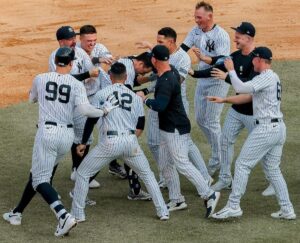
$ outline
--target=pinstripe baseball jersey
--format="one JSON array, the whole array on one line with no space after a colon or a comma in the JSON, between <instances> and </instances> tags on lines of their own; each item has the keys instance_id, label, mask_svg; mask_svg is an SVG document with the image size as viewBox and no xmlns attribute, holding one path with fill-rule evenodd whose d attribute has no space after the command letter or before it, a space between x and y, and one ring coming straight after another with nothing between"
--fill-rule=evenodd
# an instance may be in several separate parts
<instances>
[{"instance_id":1,"label":"pinstripe baseball jersey","mask_svg":"<svg viewBox=\"0 0 300 243\"><path fill-rule=\"evenodd\" d=\"M125 82L125 84L129 84L133 89L134 83L134 82L136 74L133 63L133 60L129 58L122 58L118 60L118 62L123 63L125 65L127 74L127 78Z\"/></svg>"},{"instance_id":2,"label":"pinstripe baseball jersey","mask_svg":"<svg viewBox=\"0 0 300 243\"><path fill-rule=\"evenodd\" d=\"M110 130L117 131L121 131L136 130L136 126L138 121L138 118L144 116L144 111L142 99L133 92L128 88L122 84L116 84L109 86L104 89L99 91L95 94L95 98L93 100L93 105L99 109L104 103L109 95L114 94L118 98L120 105L117 109L112 110L107 116L101 118L100 127L101 132L105 132Z\"/></svg>"},{"instance_id":3,"label":"pinstripe baseball jersey","mask_svg":"<svg viewBox=\"0 0 300 243\"><path fill-rule=\"evenodd\" d=\"M181 94L183 102L183 103L187 102L186 87L186 78L189 70L191 66L191 60L189 56L183 49L179 48L178 50L170 55L169 62L172 65L176 68L180 75L184 80L181 84Z\"/></svg>"},{"instance_id":4,"label":"pinstripe baseball jersey","mask_svg":"<svg viewBox=\"0 0 300 243\"><path fill-rule=\"evenodd\" d=\"M73 62L72 68L70 72L70 74L78 74L86 72L92 69L94 66L92 63L90 58L86 52L82 49L76 46L75 47L75 58L76 58ZM86 89L86 92L88 96L95 94L97 92L99 84L96 82L93 81L89 82L85 82L84 85ZM49 71L55 72L56 68L55 61L55 57L56 51L59 49L57 49L51 53L49 60Z\"/></svg>"},{"instance_id":5,"label":"pinstripe baseball jersey","mask_svg":"<svg viewBox=\"0 0 300 243\"><path fill-rule=\"evenodd\" d=\"M54 72L50 72L42 74L36 76L33 82L32 88L30 92L30 99L34 100L39 102L39 123L42 123L46 121L50 121L55 122L59 124L73 124L73 115L74 107L83 104L89 104L86 93L85 89L82 83L77 81L75 78L68 74L61 74Z\"/></svg>"},{"instance_id":6,"label":"pinstripe baseball jersey","mask_svg":"<svg viewBox=\"0 0 300 243\"><path fill-rule=\"evenodd\" d=\"M267 69L254 78L249 82L245 83L253 87L254 92L253 95L253 111L255 119L264 119L281 118L284 116L280 110L281 98L281 83L279 78L277 74L271 69Z\"/></svg>"},{"instance_id":7,"label":"pinstripe baseball jersey","mask_svg":"<svg viewBox=\"0 0 300 243\"><path fill-rule=\"evenodd\" d=\"M194 46L200 49L202 53L206 56L213 56L224 55L228 56L230 53L230 39L228 33L222 28L218 25L214 25L214 26L211 30L207 32L203 32L198 26L193 27L191 31L188 34L186 38L183 43L190 48ZM203 62L200 62L199 65L200 70L202 70L210 67L211 66Z\"/></svg>"}]
</instances>

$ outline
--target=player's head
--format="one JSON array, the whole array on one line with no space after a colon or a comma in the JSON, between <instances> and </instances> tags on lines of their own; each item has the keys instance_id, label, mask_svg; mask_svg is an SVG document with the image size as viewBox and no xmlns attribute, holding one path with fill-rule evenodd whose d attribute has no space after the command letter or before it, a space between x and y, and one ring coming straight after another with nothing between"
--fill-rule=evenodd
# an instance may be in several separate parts
<instances>
[{"instance_id":1,"label":"player's head","mask_svg":"<svg viewBox=\"0 0 300 243\"><path fill-rule=\"evenodd\" d=\"M142 75L147 73L151 71L152 71L153 67L151 61L151 54L148 52L143 52L137 56L133 57L133 63L135 71L138 74L142 74Z\"/></svg>"},{"instance_id":2,"label":"player's head","mask_svg":"<svg viewBox=\"0 0 300 243\"><path fill-rule=\"evenodd\" d=\"M57 51L55 55L55 63L57 67L66 68L71 69L72 65L72 61L75 60L75 54L74 49L73 49L69 47L60 47Z\"/></svg>"},{"instance_id":3,"label":"player's head","mask_svg":"<svg viewBox=\"0 0 300 243\"><path fill-rule=\"evenodd\" d=\"M113 84L114 83L124 83L126 81L127 77L126 68L124 64L119 62L115 62L111 67L109 71L110 78Z\"/></svg>"},{"instance_id":4,"label":"player's head","mask_svg":"<svg viewBox=\"0 0 300 243\"><path fill-rule=\"evenodd\" d=\"M236 48L242 50L252 45L253 45L255 33L256 31L254 26L249 22L243 22L237 27L230 27L235 30L235 34L234 41L236 44Z\"/></svg>"},{"instance_id":5,"label":"player's head","mask_svg":"<svg viewBox=\"0 0 300 243\"><path fill-rule=\"evenodd\" d=\"M204 1L200 1L202 2L198 2L195 7L195 11L194 15L195 21L199 28L204 29L206 29L213 21L213 9L212 5Z\"/></svg>"},{"instance_id":6,"label":"player's head","mask_svg":"<svg viewBox=\"0 0 300 243\"><path fill-rule=\"evenodd\" d=\"M152 56L151 60L154 67L157 69L162 65L168 64L169 62L169 54L170 56L169 50L166 46L162 45L156 45L152 50L151 54Z\"/></svg>"},{"instance_id":7,"label":"player's head","mask_svg":"<svg viewBox=\"0 0 300 243\"><path fill-rule=\"evenodd\" d=\"M253 50L252 54L254 57L252 61L254 67L254 71L259 72L259 73L266 69L270 68L270 67L272 60L272 51L267 47L258 47Z\"/></svg>"},{"instance_id":8,"label":"player's head","mask_svg":"<svg viewBox=\"0 0 300 243\"><path fill-rule=\"evenodd\" d=\"M97 37L97 33L96 28L92 25L85 25L80 28L80 38L81 46L86 52L90 54L95 46L96 45Z\"/></svg>"},{"instance_id":9,"label":"player's head","mask_svg":"<svg viewBox=\"0 0 300 243\"><path fill-rule=\"evenodd\" d=\"M175 30L170 27L165 27L161 29L160 29L157 34L157 43L158 45L162 45L166 46L169 50L173 49L176 44L177 34Z\"/></svg>"},{"instance_id":10,"label":"player's head","mask_svg":"<svg viewBox=\"0 0 300 243\"><path fill-rule=\"evenodd\" d=\"M62 26L57 30L56 35L57 40L59 43L60 47L65 46L72 48L75 48L76 44L76 33L75 33L73 28L69 26Z\"/></svg>"}]
</instances>

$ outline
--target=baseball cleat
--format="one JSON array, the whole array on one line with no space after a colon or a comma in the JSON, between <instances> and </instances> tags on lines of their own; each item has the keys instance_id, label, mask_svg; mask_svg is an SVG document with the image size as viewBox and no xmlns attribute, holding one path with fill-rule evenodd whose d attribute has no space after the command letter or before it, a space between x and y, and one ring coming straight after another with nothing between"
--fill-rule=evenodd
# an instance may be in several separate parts
<instances>
[{"instance_id":1,"label":"baseball cleat","mask_svg":"<svg viewBox=\"0 0 300 243\"><path fill-rule=\"evenodd\" d=\"M206 218L210 218L214 212L215 209L219 200L220 196L220 192L214 192L214 193L210 195L208 199L204 201L207 210L206 212L206 216L205 216Z\"/></svg>"},{"instance_id":2,"label":"baseball cleat","mask_svg":"<svg viewBox=\"0 0 300 243\"><path fill-rule=\"evenodd\" d=\"M55 231L55 236L60 237L62 237L68 234L70 230L76 226L77 225L77 221L75 219L71 214L67 213L64 219L60 218L59 217L56 233Z\"/></svg>"},{"instance_id":3,"label":"baseball cleat","mask_svg":"<svg viewBox=\"0 0 300 243\"><path fill-rule=\"evenodd\" d=\"M128 194L127 196L128 200L136 200L147 201L151 201L152 199L149 193L146 192L142 190L140 190L139 194L135 195L137 194L133 194L135 193L130 189Z\"/></svg>"},{"instance_id":4,"label":"baseball cleat","mask_svg":"<svg viewBox=\"0 0 300 243\"><path fill-rule=\"evenodd\" d=\"M187 208L187 203L186 205L185 201L177 203L173 201L171 201L167 204L167 208L169 211L173 211L182 210L186 208Z\"/></svg>"},{"instance_id":5,"label":"baseball cleat","mask_svg":"<svg viewBox=\"0 0 300 243\"><path fill-rule=\"evenodd\" d=\"M21 213L13 213L13 210L10 210L12 211L3 214L3 219L10 223L12 225L21 225L22 215Z\"/></svg>"},{"instance_id":6,"label":"baseball cleat","mask_svg":"<svg viewBox=\"0 0 300 243\"><path fill-rule=\"evenodd\" d=\"M94 179L95 180L92 180L89 184L89 188L92 189L99 188L100 187L100 183Z\"/></svg>"},{"instance_id":7,"label":"baseball cleat","mask_svg":"<svg viewBox=\"0 0 300 243\"><path fill-rule=\"evenodd\" d=\"M87 197L85 201L86 206L92 206L96 205L96 201L92 200ZM73 191L73 190L69 192L70 199L71 197L73 199L74 196Z\"/></svg>"},{"instance_id":8,"label":"baseball cleat","mask_svg":"<svg viewBox=\"0 0 300 243\"><path fill-rule=\"evenodd\" d=\"M227 207L225 207L221 210L218 212L213 214L212 217L212 218L219 219L226 219L232 217L238 217L242 216L243 212L240 207L236 209L232 209L232 208L225 206Z\"/></svg>"},{"instance_id":9,"label":"baseball cleat","mask_svg":"<svg viewBox=\"0 0 300 243\"><path fill-rule=\"evenodd\" d=\"M162 221L166 221L169 220L169 215L163 215L161 216L160 217L161 222Z\"/></svg>"},{"instance_id":10,"label":"baseball cleat","mask_svg":"<svg viewBox=\"0 0 300 243\"><path fill-rule=\"evenodd\" d=\"M275 195L275 190L273 186L272 185L271 183L262 193L263 196L270 196Z\"/></svg>"},{"instance_id":11,"label":"baseball cleat","mask_svg":"<svg viewBox=\"0 0 300 243\"><path fill-rule=\"evenodd\" d=\"M126 179L127 177L126 171L125 170L122 166L118 165L119 166L113 166L109 165L109 173L113 175L117 176L122 179Z\"/></svg>"},{"instance_id":12,"label":"baseball cleat","mask_svg":"<svg viewBox=\"0 0 300 243\"><path fill-rule=\"evenodd\" d=\"M271 214L271 217L277 219L283 219L292 220L296 219L296 214L292 211L288 213L285 213L280 210L279 211Z\"/></svg>"},{"instance_id":13,"label":"baseball cleat","mask_svg":"<svg viewBox=\"0 0 300 243\"><path fill-rule=\"evenodd\" d=\"M224 180L221 180L217 181L213 186L212 184L211 189L218 192L224 189L229 190L233 189L232 188L232 183L231 181L227 182L222 181Z\"/></svg>"}]
</instances>

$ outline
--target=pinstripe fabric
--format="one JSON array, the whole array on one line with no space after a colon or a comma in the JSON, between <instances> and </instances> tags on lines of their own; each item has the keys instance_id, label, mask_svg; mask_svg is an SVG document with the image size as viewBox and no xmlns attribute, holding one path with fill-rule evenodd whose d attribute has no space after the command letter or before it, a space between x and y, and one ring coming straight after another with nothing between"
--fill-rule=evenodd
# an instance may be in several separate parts
<instances>
[{"instance_id":1,"label":"pinstripe fabric","mask_svg":"<svg viewBox=\"0 0 300 243\"><path fill-rule=\"evenodd\" d=\"M113 110L98 123L99 127L99 139L98 144L85 158L77 170L77 174L74 192L74 196L72 206L72 213L76 218L81 219L85 218L84 207L89 185L89 178L94 175L112 160L117 159L123 159L138 175L144 182L146 187L152 198L159 217L168 214L167 208L164 201L157 182L146 158L138 143L137 136L129 134L129 130L135 130L136 125L139 117L144 116L144 112L142 100L129 89L123 85L119 84L114 84L100 91L95 95L98 101L93 104L97 107L101 106L110 94L114 93L118 95L121 106ZM119 135L108 136L106 131L118 131ZM132 102L123 102L130 95L132 98Z\"/></svg>"},{"instance_id":2,"label":"pinstripe fabric","mask_svg":"<svg viewBox=\"0 0 300 243\"><path fill-rule=\"evenodd\" d=\"M222 81L211 78L207 78L199 80L196 88L194 101L195 107L195 115L197 123L207 138L211 146L212 154L209 163L209 168L215 168L219 165L221 157L221 145L220 140L221 136L220 115L223 108L223 104L215 104L207 101L206 96L217 96L224 97L228 94L229 85ZM229 36L226 31L216 24L213 29L207 32L203 32L197 25L189 32L183 43L190 47L194 46L200 49L203 54L207 56L229 55L230 51L230 41ZM199 69L202 70L210 67L211 66L203 62L199 62Z\"/></svg>"},{"instance_id":3,"label":"pinstripe fabric","mask_svg":"<svg viewBox=\"0 0 300 243\"><path fill-rule=\"evenodd\" d=\"M36 135L33 150L31 174L32 172L32 182L33 188L44 182L49 182L52 174L53 168L64 155L70 150L74 137L74 132L72 128L67 128L67 125L73 123L73 119L74 107L81 104L88 104L88 100L86 94L83 84L79 82L70 75L69 74L61 75L51 71L50 73L40 74L34 80L30 95L30 99L39 101L39 127ZM58 126L49 125L45 125L45 121L56 122Z\"/></svg>"},{"instance_id":4,"label":"pinstripe fabric","mask_svg":"<svg viewBox=\"0 0 300 243\"><path fill-rule=\"evenodd\" d=\"M278 118L282 118L282 114L280 110L281 90L280 81L277 75L271 70L265 70L246 84L253 87L254 91L253 96L253 109L254 117L259 119L260 123L252 130L246 141L236 162L234 177L232 188L232 192L229 197L228 205L233 208L239 207L241 197L245 192L248 180L248 178L252 168L262 159L263 168L267 178L271 183L275 190L277 199L281 208L284 213L295 212L290 201L287 186L280 169L280 162L283 148L286 138L286 128L284 122L282 121L272 123L270 119Z\"/></svg>"},{"instance_id":5,"label":"pinstripe fabric","mask_svg":"<svg viewBox=\"0 0 300 243\"><path fill-rule=\"evenodd\" d=\"M189 160L188 155L188 149L190 137L190 134L180 135L176 129L174 133L168 133L160 129L161 138L160 151L159 157L164 157L160 164L162 171L162 173L169 190L169 199L175 202L180 202L184 201L184 197L180 194L180 183L178 174L176 170L177 169L179 173L183 174L196 188L200 196L205 199L214 192L208 187L208 186L205 180L201 174Z\"/></svg>"},{"instance_id":6,"label":"pinstripe fabric","mask_svg":"<svg viewBox=\"0 0 300 243\"><path fill-rule=\"evenodd\" d=\"M231 173L231 166L234 154L234 145L236 141L238 135L243 128L247 129L249 134L253 129L255 124L253 116L244 115L236 111L231 107L230 107L226 116L224 123L221 141L221 167L219 177L222 181L227 183L231 182L232 178Z\"/></svg>"},{"instance_id":7,"label":"pinstripe fabric","mask_svg":"<svg viewBox=\"0 0 300 243\"><path fill-rule=\"evenodd\" d=\"M124 64L126 68L127 78L125 82L125 84L129 84L133 89L134 83L134 81L136 73L134 68L133 61L132 59L126 58L122 58L117 61Z\"/></svg>"}]
</instances>

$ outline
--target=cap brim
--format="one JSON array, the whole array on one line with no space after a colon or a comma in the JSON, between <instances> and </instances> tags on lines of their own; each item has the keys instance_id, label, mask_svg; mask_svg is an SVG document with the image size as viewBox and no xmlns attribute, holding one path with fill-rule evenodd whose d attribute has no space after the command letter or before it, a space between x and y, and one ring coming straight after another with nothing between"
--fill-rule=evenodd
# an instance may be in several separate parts
<instances>
[{"instance_id":1,"label":"cap brim","mask_svg":"<svg viewBox=\"0 0 300 243\"><path fill-rule=\"evenodd\" d=\"M246 34L246 33L239 29L235 27L231 27L232 29L241 34Z\"/></svg>"}]
</instances>

